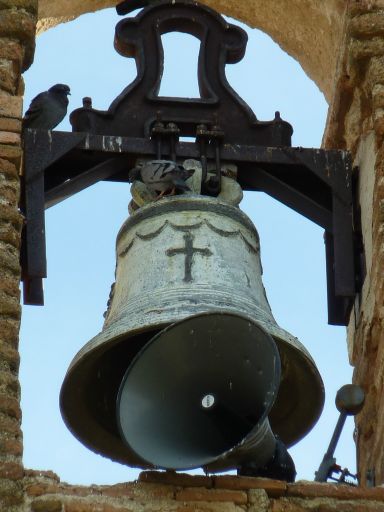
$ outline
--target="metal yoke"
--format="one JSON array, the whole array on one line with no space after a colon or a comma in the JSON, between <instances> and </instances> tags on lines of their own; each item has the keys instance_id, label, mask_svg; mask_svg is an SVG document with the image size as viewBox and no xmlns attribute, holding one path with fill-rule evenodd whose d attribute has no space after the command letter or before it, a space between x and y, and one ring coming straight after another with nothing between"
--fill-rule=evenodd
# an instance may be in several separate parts
<instances>
[{"instance_id":1,"label":"metal yoke","mask_svg":"<svg viewBox=\"0 0 384 512\"><path fill-rule=\"evenodd\" d=\"M227 161L238 165L238 183L244 190L263 191L324 228L326 250L329 324L346 325L358 287L357 278L362 276L358 267L360 240L353 209L352 174L351 157L348 151L298 148L291 148L292 127L276 113L273 121L259 122L250 108L229 85L225 76L225 64L239 62L245 54L247 35L242 29L226 22L221 15L207 7L188 0L165 0L141 11L136 17L124 19L117 24L115 32L115 49L124 56L136 58L137 77L112 103L107 111L93 110L91 98L84 98L83 107L72 112L70 118L73 132L58 132L28 129L24 131L24 178L21 208L26 218L22 244L22 274L25 304L43 304L42 278L46 277L44 210L101 180L128 182L128 172L138 157L182 159L192 158L201 160L205 178L207 161L215 162L216 174L203 183L202 193L214 196L220 192L220 161ZM173 31L190 33L201 41L198 69L198 80L201 98L192 99L158 96L163 69L163 52L160 35ZM179 142L179 136L195 137L195 142Z\"/></svg>"}]
</instances>

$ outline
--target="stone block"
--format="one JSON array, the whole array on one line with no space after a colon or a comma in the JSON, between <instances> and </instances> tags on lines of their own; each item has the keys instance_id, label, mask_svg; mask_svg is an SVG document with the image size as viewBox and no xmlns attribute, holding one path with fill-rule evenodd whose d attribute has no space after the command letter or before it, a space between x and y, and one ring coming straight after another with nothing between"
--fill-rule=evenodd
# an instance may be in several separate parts
<instances>
[{"instance_id":1,"label":"stone block","mask_svg":"<svg viewBox=\"0 0 384 512\"><path fill-rule=\"evenodd\" d=\"M60 490L55 486L51 486L43 483L35 483L30 485L26 485L25 490L27 495L32 497L36 497L41 496L45 494L53 494L58 493L56 492Z\"/></svg>"},{"instance_id":2,"label":"stone block","mask_svg":"<svg viewBox=\"0 0 384 512\"><path fill-rule=\"evenodd\" d=\"M16 375L10 373L5 371L0 371L0 389L3 393L5 392L11 396L18 397L20 394L20 384L18 379ZM10 330L6 332L11 332Z\"/></svg>"},{"instance_id":3,"label":"stone block","mask_svg":"<svg viewBox=\"0 0 384 512\"><path fill-rule=\"evenodd\" d=\"M23 47L18 41L7 38L0 38L0 59L6 59L17 63L21 63L23 58Z\"/></svg>"},{"instance_id":4,"label":"stone block","mask_svg":"<svg viewBox=\"0 0 384 512\"><path fill-rule=\"evenodd\" d=\"M21 157L21 152L22 154L21 148L17 146L13 146L4 144L0 144L0 159L7 159L18 164L19 164Z\"/></svg>"},{"instance_id":5,"label":"stone block","mask_svg":"<svg viewBox=\"0 0 384 512\"><path fill-rule=\"evenodd\" d=\"M12 397L2 394L0 394L0 412L5 414L18 420L21 420L21 410L19 402L16 398Z\"/></svg>"},{"instance_id":6,"label":"stone block","mask_svg":"<svg viewBox=\"0 0 384 512\"><path fill-rule=\"evenodd\" d=\"M4 144L19 145L21 144L21 139L20 134L12 132L6 131L0 131L0 144Z\"/></svg>"},{"instance_id":7,"label":"stone block","mask_svg":"<svg viewBox=\"0 0 384 512\"><path fill-rule=\"evenodd\" d=\"M4 94L0 94L0 117L13 118L21 119L22 115L22 110L23 102L21 96L15 96ZM0 155L1 157L1 152Z\"/></svg>"},{"instance_id":8,"label":"stone block","mask_svg":"<svg viewBox=\"0 0 384 512\"><path fill-rule=\"evenodd\" d=\"M20 271L19 257L17 249L1 241L0 238L0 268L2 268L3 278L7 278L9 273L9 278L18 278ZM2 310L0 308L0 315L2 314ZM0 338L1 336L1 328L0 330Z\"/></svg>"},{"instance_id":9,"label":"stone block","mask_svg":"<svg viewBox=\"0 0 384 512\"><path fill-rule=\"evenodd\" d=\"M19 352L14 348L6 343L0 340L0 362L4 362L8 363L9 367L13 371L17 371L19 366L20 358ZM14 305L14 300L6 301L2 299L0 294L0 309L2 312L2 314L6 314L16 308ZM1 333L1 325L0 327L0 335Z\"/></svg>"},{"instance_id":10,"label":"stone block","mask_svg":"<svg viewBox=\"0 0 384 512\"><path fill-rule=\"evenodd\" d=\"M300 505L294 503L287 499L281 498L283 499L276 499L272 500L270 512L306 512L311 510L312 509L306 507L304 508ZM319 512L317 508L314 508L313 511Z\"/></svg>"},{"instance_id":11,"label":"stone block","mask_svg":"<svg viewBox=\"0 0 384 512\"><path fill-rule=\"evenodd\" d=\"M21 214L12 206L10 206L6 204L1 204L0 202L0 223L6 223L4 222L10 223L18 229L21 229L23 219ZM0 239L1 241L1 236Z\"/></svg>"},{"instance_id":12,"label":"stone block","mask_svg":"<svg viewBox=\"0 0 384 512\"><path fill-rule=\"evenodd\" d=\"M37 14L38 10L38 0L0 0L0 12L2 9L13 8L22 9L34 14Z\"/></svg>"},{"instance_id":13,"label":"stone block","mask_svg":"<svg viewBox=\"0 0 384 512\"><path fill-rule=\"evenodd\" d=\"M90 503L85 501L71 501L69 502L64 504L64 508L65 512L100 512L104 509L99 505L94 503Z\"/></svg>"},{"instance_id":14,"label":"stone block","mask_svg":"<svg viewBox=\"0 0 384 512\"><path fill-rule=\"evenodd\" d=\"M349 23L349 34L353 37L364 39L368 39L373 37L380 36L384 34L384 20L382 12L378 11L374 11L372 12L363 14L359 16L355 16Z\"/></svg>"},{"instance_id":15,"label":"stone block","mask_svg":"<svg viewBox=\"0 0 384 512\"><path fill-rule=\"evenodd\" d=\"M22 128L21 120L14 118L7 118L3 117L5 118L0 118L0 130L8 132L21 133L21 126Z\"/></svg>"},{"instance_id":16,"label":"stone block","mask_svg":"<svg viewBox=\"0 0 384 512\"><path fill-rule=\"evenodd\" d=\"M60 482L60 479L58 475L52 471L27 469L25 471L25 477L28 478L46 479L55 481L56 482Z\"/></svg>"},{"instance_id":17,"label":"stone block","mask_svg":"<svg viewBox=\"0 0 384 512\"><path fill-rule=\"evenodd\" d=\"M6 159L4 159L0 158L0 175L6 179L9 180L18 180L18 166ZM0 118L1 122L2 118ZM13 120L16 121L18 120Z\"/></svg>"},{"instance_id":18,"label":"stone block","mask_svg":"<svg viewBox=\"0 0 384 512\"><path fill-rule=\"evenodd\" d=\"M174 489L171 485L157 484L131 483L125 483L123 484L118 484L111 486L106 486L101 488L101 493L103 496L116 497L123 497L136 500L161 499L174 499Z\"/></svg>"},{"instance_id":19,"label":"stone block","mask_svg":"<svg viewBox=\"0 0 384 512\"><path fill-rule=\"evenodd\" d=\"M7 455L22 456L23 450L23 445L21 439L10 438L8 439L0 439L0 454L3 455Z\"/></svg>"},{"instance_id":20,"label":"stone block","mask_svg":"<svg viewBox=\"0 0 384 512\"><path fill-rule=\"evenodd\" d=\"M192 501L196 502L200 501L213 502L230 502L239 505L245 505L248 501L247 495L244 491L221 489L215 489L197 488L194 487L190 488L186 488L176 492L175 500L187 502Z\"/></svg>"},{"instance_id":21,"label":"stone block","mask_svg":"<svg viewBox=\"0 0 384 512\"><path fill-rule=\"evenodd\" d=\"M186 487L202 487L211 488L213 485L213 480L211 477L200 475L190 475L183 473L179 473L168 471L164 472L154 471L147 471L140 473L139 478L138 477L139 482L156 483Z\"/></svg>"},{"instance_id":22,"label":"stone block","mask_svg":"<svg viewBox=\"0 0 384 512\"><path fill-rule=\"evenodd\" d=\"M4 179L4 176L0 173L0 201L10 206L15 211L19 200L20 194L20 186L16 181Z\"/></svg>"},{"instance_id":23,"label":"stone block","mask_svg":"<svg viewBox=\"0 0 384 512\"><path fill-rule=\"evenodd\" d=\"M0 479L18 480L24 477L24 471L23 467L21 463L13 462L1 462L0 465Z\"/></svg>"},{"instance_id":24,"label":"stone block","mask_svg":"<svg viewBox=\"0 0 384 512\"><path fill-rule=\"evenodd\" d=\"M218 488L243 490L254 489L264 489L269 496L276 497L284 495L287 488L286 482L271 479L241 476L223 475L225 476L220 476L214 477L214 487Z\"/></svg>"},{"instance_id":25,"label":"stone block","mask_svg":"<svg viewBox=\"0 0 384 512\"><path fill-rule=\"evenodd\" d=\"M20 72L20 66L13 60L5 59L0 57L0 87L2 90L11 94L16 94L17 92L19 78Z\"/></svg>"},{"instance_id":26,"label":"stone block","mask_svg":"<svg viewBox=\"0 0 384 512\"><path fill-rule=\"evenodd\" d=\"M6 38L15 39L21 42L25 48L23 70L27 69L33 60L32 55L33 55L35 34L36 30L36 15L31 13L24 9L15 9L13 5L10 9L0 9L0 38Z\"/></svg>"},{"instance_id":27,"label":"stone block","mask_svg":"<svg viewBox=\"0 0 384 512\"><path fill-rule=\"evenodd\" d=\"M23 490L21 485L21 481L17 480L10 480L5 478L0 480L0 510L8 512L18 511L21 509L18 507L23 501Z\"/></svg>"},{"instance_id":28,"label":"stone block","mask_svg":"<svg viewBox=\"0 0 384 512\"><path fill-rule=\"evenodd\" d=\"M265 490L263 489L249 489L247 495L248 493L248 503L249 503L248 507L247 512L269 512L270 500Z\"/></svg>"},{"instance_id":29,"label":"stone block","mask_svg":"<svg viewBox=\"0 0 384 512\"><path fill-rule=\"evenodd\" d=\"M373 488L369 488L355 487L344 484L334 485L336 484L321 483L300 481L293 484L288 484L287 493L288 497L293 496L305 498L314 498L325 497L343 500L371 500L384 501L384 488L377 487Z\"/></svg>"},{"instance_id":30,"label":"stone block","mask_svg":"<svg viewBox=\"0 0 384 512\"><path fill-rule=\"evenodd\" d=\"M20 438L21 434L21 432L20 423L16 420L15 419L8 416L0 413L0 431L3 433L12 435L16 438ZM0 365L1 367L1 363L0 361Z\"/></svg>"},{"instance_id":31,"label":"stone block","mask_svg":"<svg viewBox=\"0 0 384 512\"><path fill-rule=\"evenodd\" d=\"M246 510L244 506L239 506L232 503L226 502L208 502L198 501L200 502L181 503L175 508L160 509L156 509L156 512L166 512L170 511L179 512L243 512ZM144 512L152 512L153 509L149 509ZM136 512L142 512L141 510Z\"/></svg>"},{"instance_id":32,"label":"stone block","mask_svg":"<svg viewBox=\"0 0 384 512\"><path fill-rule=\"evenodd\" d=\"M15 319L7 317L1 317L0 313L0 339L7 343L8 345L12 346L17 349L18 344L19 318ZM2 387L7 386L13 387L16 392L16 383L14 383L3 380L3 375L6 373L13 377L15 377L8 372L4 372L0 370L0 377L1 375L0 383ZM15 281L19 279L14 278Z\"/></svg>"},{"instance_id":33,"label":"stone block","mask_svg":"<svg viewBox=\"0 0 384 512\"><path fill-rule=\"evenodd\" d=\"M60 500L56 499L40 499L42 500L38 500L31 503L31 511L34 512L62 512L62 503Z\"/></svg>"},{"instance_id":34,"label":"stone block","mask_svg":"<svg viewBox=\"0 0 384 512\"><path fill-rule=\"evenodd\" d=\"M353 61L367 60L373 57L382 56L384 52L384 39L380 37L376 37L366 40L358 40L356 39L352 40L349 53L352 60Z\"/></svg>"}]
</instances>

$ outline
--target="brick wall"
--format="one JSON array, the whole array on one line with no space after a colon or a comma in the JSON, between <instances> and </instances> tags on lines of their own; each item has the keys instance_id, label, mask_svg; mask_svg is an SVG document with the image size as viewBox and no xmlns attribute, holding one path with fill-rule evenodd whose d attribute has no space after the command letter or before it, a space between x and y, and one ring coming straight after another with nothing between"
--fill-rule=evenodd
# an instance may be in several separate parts
<instances>
[{"instance_id":1,"label":"brick wall","mask_svg":"<svg viewBox=\"0 0 384 512\"><path fill-rule=\"evenodd\" d=\"M379 0L349 1L349 9L345 31L345 42L339 65L339 77L324 139L326 147L348 148L355 155L355 165L359 167L358 186L358 196L361 208L367 272L359 302L352 314L348 331L350 359L354 367L354 382L361 385L366 393L366 402L362 411L356 418L356 435L358 451L358 463L362 484L366 482L367 472L374 472L377 484L384 483L384 373L384 156L384 25L383 2Z\"/></svg>"},{"instance_id":2,"label":"brick wall","mask_svg":"<svg viewBox=\"0 0 384 512\"><path fill-rule=\"evenodd\" d=\"M20 398L20 388L18 378L19 355L18 350L18 335L20 323L19 284L20 273L19 262L20 237L22 218L18 210L19 192L19 172L21 157L21 123L23 84L21 74L32 62L37 10L37 0L1 0L0 5L0 266L1 270L0 289L0 510L18 510L24 499L23 485L22 444Z\"/></svg>"},{"instance_id":3,"label":"brick wall","mask_svg":"<svg viewBox=\"0 0 384 512\"><path fill-rule=\"evenodd\" d=\"M173 473L147 472L141 473L137 482L125 483L108 486L93 486L89 487L73 486L60 482L57 476L49 472L27 471L24 479L26 494L25 512L207 512L384 512L384 488L364 489L344 485L322 484L310 482L298 482L290 485L280 481L258 478L230 476L207 477Z\"/></svg>"}]
</instances>

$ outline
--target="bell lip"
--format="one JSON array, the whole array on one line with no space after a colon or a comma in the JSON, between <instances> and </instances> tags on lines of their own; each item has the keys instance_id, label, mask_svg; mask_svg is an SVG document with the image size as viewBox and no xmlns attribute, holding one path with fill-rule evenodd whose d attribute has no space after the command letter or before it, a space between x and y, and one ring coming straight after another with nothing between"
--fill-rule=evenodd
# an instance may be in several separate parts
<instances>
[{"instance_id":1,"label":"bell lip","mask_svg":"<svg viewBox=\"0 0 384 512\"><path fill-rule=\"evenodd\" d=\"M273 405L277 395L280 383L281 373L281 367L279 351L275 340L258 322L244 314L239 314L232 311L227 312L223 311L209 311L190 316L179 321L168 325L163 329L156 333L135 355L125 373L121 383L116 401L116 414L117 424L121 440L125 446L149 466L158 469L182 471L194 469L202 467L214 472L226 471L237 466L235 462L230 468L225 465L226 458L230 460L235 453L237 449L245 444L252 434L254 432L261 427L269 426L268 419L268 415ZM270 402L255 425L253 425L249 432L231 448L216 456L202 461L198 464L183 465L178 467L163 466L152 462L141 455L132 447L126 439L121 426L121 422L119 416L119 404L124 384L128 377L129 371L151 346L155 342L169 331L182 324L201 317L208 317L210 316L233 316L253 324L257 329L261 331L270 344L275 353L277 363L276 368L276 377L273 384L275 389L273 391L270 398Z\"/></svg>"},{"instance_id":2,"label":"bell lip","mask_svg":"<svg viewBox=\"0 0 384 512\"><path fill-rule=\"evenodd\" d=\"M139 328L123 333L119 333L108 339L108 335L113 334L113 329L109 326L86 343L73 358L69 366L63 381L60 392L60 410L64 423L76 439L95 453L100 454L120 463L143 469L154 467L142 460L133 462L127 455L118 456L116 450L112 453L107 451L104 446L101 450L93 441L86 438L82 433L77 430L76 422L70 416L63 405L64 397L67 393L68 382L72 375L78 375L83 364L83 357L92 354L102 353L106 350L119 344L140 334L147 334L149 339L157 334L161 330L175 322L164 322L157 325L152 325L145 329ZM288 448L294 445L307 435L315 425L321 415L324 406L325 396L324 385L320 374L312 358L306 348L292 335L277 325L278 329L274 326L273 332L269 333L275 341L280 354L284 354L292 350L302 362L300 366L305 365L309 367L308 373L312 374L313 380L312 387L319 403L312 401L309 419L302 429L296 426L295 435L288 438L284 435L284 428L279 432L270 416L270 423L274 432L278 432L279 436ZM226 311L220 310L212 310L206 313L235 313L231 310ZM249 318L264 330L266 325L261 324L257 318ZM279 392L269 415L273 413L278 404ZM308 404L303 402L299 404L301 410L308 411ZM89 424L93 423L92 414L88 412ZM282 425L291 423L288 419Z\"/></svg>"}]
</instances>

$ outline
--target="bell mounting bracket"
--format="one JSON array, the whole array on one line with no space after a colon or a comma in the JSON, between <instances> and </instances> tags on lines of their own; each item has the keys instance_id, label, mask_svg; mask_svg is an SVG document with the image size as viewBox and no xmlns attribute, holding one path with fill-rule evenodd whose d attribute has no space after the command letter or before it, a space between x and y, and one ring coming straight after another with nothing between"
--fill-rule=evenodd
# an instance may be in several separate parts
<instances>
[{"instance_id":1,"label":"bell mounting bracket","mask_svg":"<svg viewBox=\"0 0 384 512\"><path fill-rule=\"evenodd\" d=\"M242 29L225 21L220 14L191 0L165 0L143 9L136 17L121 19L115 30L115 48L122 56L136 59L137 77L111 104L107 111L94 110L91 98L84 98L83 107L72 111L70 118L73 132L48 131L28 129L24 131L24 169L21 208L26 220L22 238L22 274L25 304L43 304L42 279L46 277L44 210L101 180L128 182L128 173L138 158L197 159L201 161L203 173L202 194L217 195L220 190L220 170L222 161L234 163L238 169L238 181L244 190L263 191L323 227L325 234L329 324L347 325L352 306L361 286L362 273L360 264L362 251L358 217L354 202L351 157L348 151L298 148L291 147L292 126L276 113L272 121L259 121L250 108L229 85L225 76L225 64L240 62L245 52L248 37ZM169 32L185 32L197 37L201 42L198 63L198 79L200 98L161 97L159 92L163 69L162 35ZM207 178L207 164L214 161L216 171L213 177ZM194 142L180 142L179 137L195 138Z\"/></svg>"}]
</instances>

